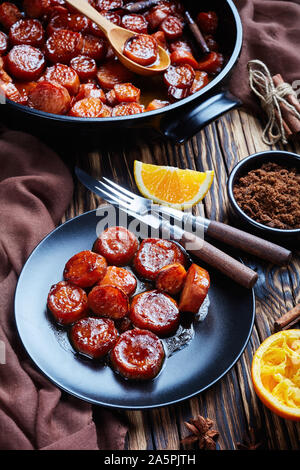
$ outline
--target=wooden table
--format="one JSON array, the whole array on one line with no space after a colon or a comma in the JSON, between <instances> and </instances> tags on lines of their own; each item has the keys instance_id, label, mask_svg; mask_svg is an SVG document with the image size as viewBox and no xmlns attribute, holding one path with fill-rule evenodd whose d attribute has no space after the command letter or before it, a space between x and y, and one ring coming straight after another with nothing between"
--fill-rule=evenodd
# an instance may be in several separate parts
<instances>
[{"instance_id":1,"label":"wooden table","mask_svg":"<svg viewBox=\"0 0 300 470\"><path fill-rule=\"evenodd\" d=\"M129 450L154 449L180 450L180 440L188 434L183 422L199 413L212 419L220 434L217 449L232 450L249 435L251 427L254 431L255 440L261 442L264 449L299 449L300 424L284 420L269 411L258 399L253 389L250 374L250 368L253 354L261 342L273 332L273 321L300 301L300 253L295 253L291 264L286 268L280 268L249 258L245 258L246 263L259 272L259 279L255 287L256 305L256 318L252 336L241 358L226 376L200 395L174 406L144 411L130 411L126 413L129 424L129 431L126 445ZM199 211L206 214L209 218L223 221L227 221L227 208L226 183L228 174L239 160L253 153L269 149L261 140L262 129L259 121L239 109L230 113L206 128L185 144L173 145L167 142L155 141L147 142L138 138L134 143L112 143L108 148L99 143L99 151L85 152L77 149L71 159L95 177L105 175L136 191L133 176L133 163L135 159L150 163L176 166L200 171L214 169L215 173L214 183L203 204L199 206ZM74 200L64 218L69 218L97 207L101 201L83 188L81 184L75 182ZM286 149L300 154L300 143L291 143Z\"/></svg>"}]
</instances>

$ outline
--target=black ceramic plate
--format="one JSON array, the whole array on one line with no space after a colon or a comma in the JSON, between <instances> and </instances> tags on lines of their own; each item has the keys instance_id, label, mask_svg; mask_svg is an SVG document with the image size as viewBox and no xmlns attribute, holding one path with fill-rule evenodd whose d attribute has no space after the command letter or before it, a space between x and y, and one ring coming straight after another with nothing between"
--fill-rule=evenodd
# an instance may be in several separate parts
<instances>
[{"instance_id":1,"label":"black ceramic plate","mask_svg":"<svg viewBox=\"0 0 300 470\"><path fill-rule=\"evenodd\" d=\"M17 329L27 352L41 371L56 385L69 393L89 402L110 407L134 409L148 408L168 405L188 398L202 391L220 379L236 362L246 346L250 336L254 320L254 293L239 286L221 275L210 270L211 277L210 302L209 312L205 320L196 324L194 338L186 347L176 352L166 360L163 370L153 381L135 383L124 380L112 371L110 367L78 358L69 343L66 333L52 324L46 310L46 300L50 286L59 281L66 261L77 252L91 248L96 236L96 227L99 220L95 210L72 219L56 229L43 240L32 253L24 267L17 286L15 300L15 314Z\"/></svg>"}]
</instances>

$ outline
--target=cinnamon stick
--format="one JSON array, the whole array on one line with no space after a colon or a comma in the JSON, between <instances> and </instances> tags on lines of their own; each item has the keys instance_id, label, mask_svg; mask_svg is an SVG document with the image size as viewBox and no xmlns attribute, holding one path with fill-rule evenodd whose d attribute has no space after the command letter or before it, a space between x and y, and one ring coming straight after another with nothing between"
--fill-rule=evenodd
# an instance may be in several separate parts
<instances>
[{"instance_id":1,"label":"cinnamon stick","mask_svg":"<svg viewBox=\"0 0 300 470\"><path fill-rule=\"evenodd\" d=\"M280 103L280 105L284 122L284 126L287 126L294 135L300 133L300 120L294 115L292 111L288 109L284 103ZM289 95L284 99L290 104L300 113L300 104L297 98L293 95ZM284 81L281 75L279 74L272 77L274 84L277 87L285 82Z\"/></svg>"},{"instance_id":2,"label":"cinnamon stick","mask_svg":"<svg viewBox=\"0 0 300 470\"><path fill-rule=\"evenodd\" d=\"M110 9L108 10L111 11L111 12L121 10L132 13L138 13L153 6L157 5L160 1L161 0L143 0L145 1L141 1L134 3L130 3L126 5L123 7L118 7Z\"/></svg>"},{"instance_id":3,"label":"cinnamon stick","mask_svg":"<svg viewBox=\"0 0 300 470\"><path fill-rule=\"evenodd\" d=\"M284 128L285 132L285 136L287 139L293 135L293 133L292 131L284 120L282 120L282 124ZM280 119L278 111L276 109L275 114L276 118L278 123L280 123Z\"/></svg>"},{"instance_id":4,"label":"cinnamon stick","mask_svg":"<svg viewBox=\"0 0 300 470\"><path fill-rule=\"evenodd\" d=\"M188 25L189 28L195 40L204 54L206 54L210 53L210 50L206 42L200 29L197 24L196 24L188 11L185 11L185 17L187 21Z\"/></svg>"},{"instance_id":5,"label":"cinnamon stick","mask_svg":"<svg viewBox=\"0 0 300 470\"><path fill-rule=\"evenodd\" d=\"M292 309L286 313L281 317L277 320L275 321L274 326L275 331L279 331L288 329L300 320L300 303L299 303Z\"/></svg>"}]
</instances>

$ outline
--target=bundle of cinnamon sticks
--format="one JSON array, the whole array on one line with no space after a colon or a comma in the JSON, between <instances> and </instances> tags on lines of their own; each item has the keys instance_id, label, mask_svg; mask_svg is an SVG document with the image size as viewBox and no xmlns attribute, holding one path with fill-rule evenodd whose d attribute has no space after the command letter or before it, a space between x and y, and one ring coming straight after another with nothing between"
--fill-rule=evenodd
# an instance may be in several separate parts
<instances>
[{"instance_id":1,"label":"bundle of cinnamon sticks","mask_svg":"<svg viewBox=\"0 0 300 470\"><path fill-rule=\"evenodd\" d=\"M294 113L289 109L287 107L284 103L280 103L280 105L283 121L283 126L285 130L286 137L287 139L293 136L300 134L300 121ZM286 96L286 101L291 105L300 113L300 103L295 95L290 94ZM284 84L284 80L280 74L276 74L276 75L272 77L273 82L276 87L280 86L280 85ZM279 117L276 111L276 117L279 123Z\"/></svg>"}]
</instances>

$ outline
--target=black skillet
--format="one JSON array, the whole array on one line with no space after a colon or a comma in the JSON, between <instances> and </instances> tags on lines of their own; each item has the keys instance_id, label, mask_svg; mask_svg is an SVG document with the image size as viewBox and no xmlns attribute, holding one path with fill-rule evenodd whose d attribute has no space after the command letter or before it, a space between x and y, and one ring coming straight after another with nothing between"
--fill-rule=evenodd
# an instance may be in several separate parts
<instances>
[{"instance_id":1,"label":"black skillet","mask_svg":"<svg viewBox=\"0 0 300 470\"><path fill-rule=\"evenodd\" d=\"M186 0L182 2L194 16L201 10L215 10L219 16L218 40L221 52L225 55L227 62L223 70L203 89L193 95L162 109L132 116L105 118L92 118L86 119L60 115L55 115L32 109L7 100L6 104L0 107L0 116L5 122L22 129L26 129L32 132L63 132L74 136L79 134L83 136L104 136L108 133L115 135L119 131L151 129L178 143L183 142L194 135L205 126L225 113L235 108L241 104L239 100L228 93L228 81L232 71L239 57L242 45L242 24L236 8L232 0L211 0L205 3ZM157 84L153 83L153 88L157 90ZM12 3L20 4L16 1Z\"/></svg>"}]
</instances>

